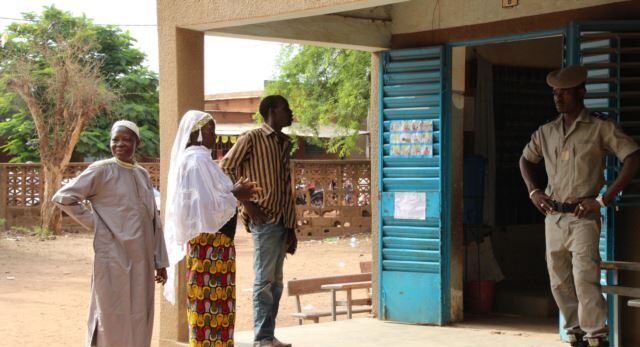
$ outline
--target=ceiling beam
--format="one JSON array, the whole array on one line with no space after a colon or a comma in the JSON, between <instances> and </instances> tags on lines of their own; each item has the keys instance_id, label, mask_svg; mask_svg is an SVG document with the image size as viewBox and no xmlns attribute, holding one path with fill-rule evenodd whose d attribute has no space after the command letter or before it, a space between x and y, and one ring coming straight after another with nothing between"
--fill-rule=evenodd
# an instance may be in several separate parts
<instances>
[{"instance_id":1,"label":"ceiling beam","mask_svg":"<svg viewBox=\"0 0 640 347\"><path fill-rule=\"evenodd\" d=\"M391 40L390 23L384 20L355 18L336 15L324 15L321 16L258 24L208 31L206 35L257 39L262 40L304 44L310 44L328 47L345 48L374 52L389 49Z\"/></svg>"},{"instance_id":2,"label":"ceiling beam","mask_svg":"<svg viewBox=\"0 0 640 347\"><path fill-rule=\"evenodd\" d=\"M200 3L188 6L193 0L187 0L185 4L175 6L174 10L178 12L176 25L187 29L203 31L212 31L217 29L250 25L327 15L342 12L354 11L363 9L389 5L406 2L410 0L363 0L339 1L297 0L291 1L261 0L259 6L248 5L247 1L227 0L221 0L224 4L212 2L204 6ZM188 18L184 23L180 18ZM318 3L315 7L313 2ZM273 1L273 5L268 4Z\"/></svg>"}]
</instances>

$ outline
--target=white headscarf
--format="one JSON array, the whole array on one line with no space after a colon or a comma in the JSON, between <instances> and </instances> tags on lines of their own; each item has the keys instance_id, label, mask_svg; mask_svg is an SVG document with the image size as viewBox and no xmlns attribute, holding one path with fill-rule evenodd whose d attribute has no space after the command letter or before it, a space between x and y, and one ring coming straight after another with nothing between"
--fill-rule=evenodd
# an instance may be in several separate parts
<instances>
[{"instance_id":1,"label":"white headscarf","mask_svg":"<svg viewBox=\"0 0 640 347\"><path fill-rule=\"evenodd\" d=\"M119 120L113 124L111 131L111 135L113 136L118 127L124 127L129 129L135 133L138 138L139 139L140 139L140 135L138 126L133 122L126 120Z\"/></svg>"},{"instance_id":2,"label":"white headscarf","mask_svg":"<svg viewBox=\"0 0 640 347\"><path fill-rule=\"evenodd\" d=\"M191 110L184 115L180 123L172 149L167 187L168 187L165 217L165 230L164 235L169 258L168 279L167 283L164 287L164 295L169 302L175 303L175 286L174 279L175 265L184 258L188 241L201 233L215 233L234 216L236 211L237 201L231 192L233 188L233 183L222 171L211 157L211 150L199 145L187 146L192 132L198 131L201 138L201 129L207 122L214 120L208 113Z\"/></svg>"}]
</instances>

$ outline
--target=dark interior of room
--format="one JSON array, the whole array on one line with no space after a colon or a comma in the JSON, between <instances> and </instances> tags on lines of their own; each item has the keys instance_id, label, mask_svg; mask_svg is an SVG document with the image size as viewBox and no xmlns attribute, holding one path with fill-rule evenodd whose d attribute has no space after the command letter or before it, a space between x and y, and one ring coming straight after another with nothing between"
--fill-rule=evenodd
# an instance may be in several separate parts
<instances>
[{"instance_id":1,"label":"dark interior of room","mask_svg":"<svg viewBox=\"0 0 640 347\"><path fill-rule=\"evenodd\" d=\"M493 256L502 276L497 276L489 312L535 318L557 319L557 310L550 291L545 259L544 228L544 217L531 204L518 167L518 160L532 133L541 125L557 117L550 88L546 84L547 73L561 66L562 40L558 37L472 47L468 47L467 66L467 76L468 86L464 96L472 98L476 112L478 102L492 102L494 144L495 152L494 160L488 160L487 156L477 152L477 137L487 136L486 124L465 125L464 140L464 223L467 265L465 271L465 312L470 313L486 312L487 305L480 309L468 300L478 300L478 287L469 285L469 271L478 271L481 280L486 271L477 269L492 265L486 258ZM486 83L478 83L478 72L479 60L490 63L492 82L491 94L478 89L485 88ZM539 165L540 183L543 187L546 183L544 167ZM472 123L480 123L484 119L476 115ZM484 179L483 175L494 175L494 181ZM491 243L483 246L478 240ZM480 295L480 300L486 300L486 296ZM476 256L468 254L476 251Z\"/></svg>"}]
</instances>

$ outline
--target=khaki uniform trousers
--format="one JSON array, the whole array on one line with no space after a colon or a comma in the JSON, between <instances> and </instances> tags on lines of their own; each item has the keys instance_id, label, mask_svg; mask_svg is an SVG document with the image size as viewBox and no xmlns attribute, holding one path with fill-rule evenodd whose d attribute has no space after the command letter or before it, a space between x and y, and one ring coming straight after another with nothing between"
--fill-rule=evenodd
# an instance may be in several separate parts
<instances>
[{"instance_id":1,"label":"khaki uniform trousers","mask_svg":"<svg viewBox=\"0 0 640 347\"><path fill-rule=\"evenodd\" d=\"M568 333L586 333L586 337L599 337L606 336L608 331L605 325L607 314L607 306L601 292L600 279L600 260L599 247L600 229L599 214L590 218L579 218L569 213L548 214L545 220L546 255L552 293L557 304L566 321L564 328Z\"/></svg>"}]
</instances>

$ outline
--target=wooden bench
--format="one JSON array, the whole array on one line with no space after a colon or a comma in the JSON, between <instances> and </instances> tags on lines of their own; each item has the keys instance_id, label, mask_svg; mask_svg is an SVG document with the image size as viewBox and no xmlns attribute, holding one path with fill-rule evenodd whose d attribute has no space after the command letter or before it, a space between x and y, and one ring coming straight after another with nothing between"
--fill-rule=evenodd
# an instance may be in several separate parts
<instances>
[{"instance_id":1,"label":"wooden bench","mask_svg":"<svg viewBox=\"0 0 640 347\"><path fill-rule=\"evenodd\" d=\"M347 319L352 319L353 307L356 304L352 297L352 291L355 289L371 289L372 285L371 279L368 281L353 282L332 284L326 284L321 286L322 289L331 291L331 312L332 320L336 321L337 309L338 306L345 306L347 310ZM346 301L340 301L336 300L337 295L337 291L346 291ZM371 300L369 295L368 300L362 302L365 305L369 305L369 312L371 309Z\"/></svg>"},{"instance_id":2,"label":"wooden bench","mask_svg":"<svg viewBox=\"0 0 640 347\"><path fill-rule=\"evenodd\" d=\"M323 286L334 285L341 287L352 285L358 283L357 288L371 288L371 272L363 273L331 276L289 280L287 283L288 295L296 297L297 312L291 314L299 320L299 324L302 324L304 320L311 320L318 324L320 317L333 317L346 314L350 318L352 313L358 313L371 312L371 298L368 294L366 298L348 298L350 305L346 302L339 302L333 297L331 310L319 311L302 311L301 296L309 294L326 293L328 289L323 288ZM335 306L346 305L346 309L337 310ZM355 287L349 289L348 293Z\"/></svg>"},{"instance_id":3,"label":"wooden bench","mask_svg":"<svg viewBox=\"0 0 640 347\"><path fill-rule=\"evenodd\" d=\"M613 295L613 304L615 321L614 334L613 339L616 346L620 345L620 321L621 315L618 307L620 296L632 298L626 304L631 307L640 307L640 288L627 287L618 285L618 273L620 270L627 271L636 271L640 272L640 263L620 261L602 261L600 265L601 269L611 271L612 275L611 285L602 286L602 292Z\"/></svg>"},{"instance_id":4,"label":"wooden bench","mask_svg":"<svg viewBox=\"0 0 640 347\"><path fill-rule=\"evenodd\" d=\"M601 264L601 269L608 270L613 272L613 285L609 285L603 286L603 292L614 295L628 297L636 299L640 298L640 288L626 287L617 285L618 279L618 271L622 270L631 271L636 271L640 272L640 263L619 261L602 261Z\"/></svg>"}]
</instances>

